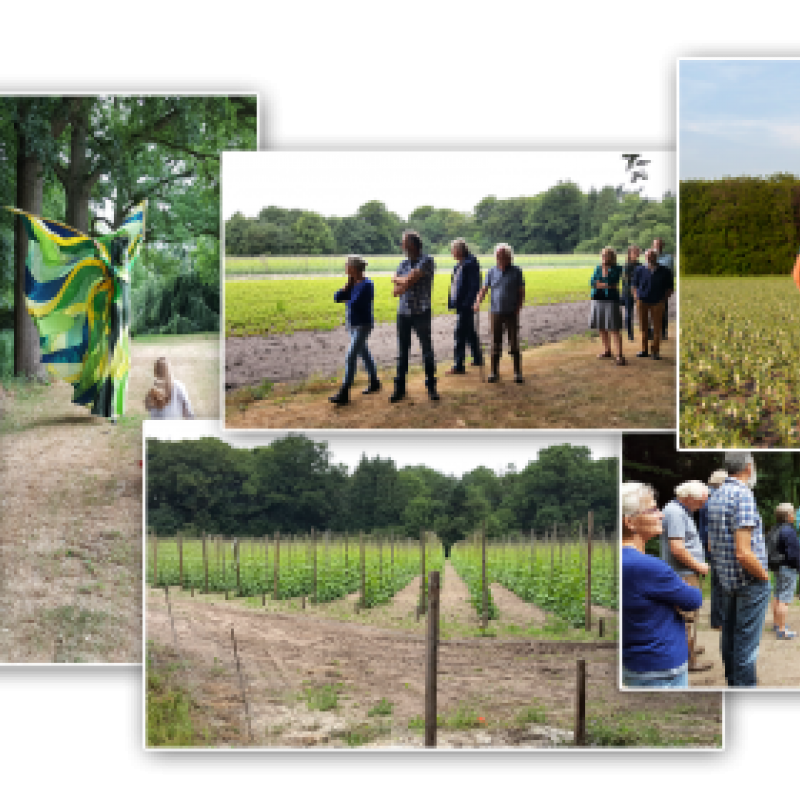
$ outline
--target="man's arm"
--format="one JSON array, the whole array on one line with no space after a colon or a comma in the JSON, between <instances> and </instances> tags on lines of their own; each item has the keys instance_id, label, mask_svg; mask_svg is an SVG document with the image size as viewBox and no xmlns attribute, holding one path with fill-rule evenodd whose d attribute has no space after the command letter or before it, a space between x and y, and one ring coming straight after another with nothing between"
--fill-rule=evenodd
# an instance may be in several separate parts
<instances>
[{"instance_id":1,"label":"man's arm","mask_svg":"<svg viewBox=\"0 0 800 800\"><path fill-rule=\"evenodd\" d=\"M525 293L525 287L524 282L522 282L519 289L518 303L516 311L516 314L519 315L522 307L524 305Z\"/></svg>"},{"instance_id":2,"label":"man's arm","mask_svg":"<svg viewBox=\"0 0 800 800\"><path fill-rule=\"evenodd\" d=\"M735 551L737 561L744 570L750 575L758 579L765 581L769 581L769 573L764 569L756 555L753 553L751 543L752 528L748 527L744 527L736 530L734 535L735 541Z\"/></svg>"},{"instance_id":3,"label":"man's arm","mask_svg":"<svg viewBox=\"0 0 800 800\"><path fill-rule=\"evenodd\" d=\"M481 288L477 296L473 309L475 312L479 311L479 307L485 296L487 291L487 286L485 285L481 287Z\"/></svg>"},{"instance_id":4,"label":"man's arm","mask_svg":"<svg viewBox=\"0 0 800 800\"><path fill-rule=\"evenodd\" d=\"M693 557L686 548L684 540L677 538L671 538L669 541L670 552L677 562L684 566L701 575L706 575L709 570L709 565L699 561Z\"/></svg>"}]
</instances>

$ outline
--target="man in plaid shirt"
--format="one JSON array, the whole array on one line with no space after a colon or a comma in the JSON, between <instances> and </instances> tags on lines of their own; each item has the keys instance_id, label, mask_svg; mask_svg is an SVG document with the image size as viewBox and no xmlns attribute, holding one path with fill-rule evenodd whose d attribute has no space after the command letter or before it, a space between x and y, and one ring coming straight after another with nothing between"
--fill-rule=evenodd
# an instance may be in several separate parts
<instances>
[{"instance_id":1,"label":"man in plaid shirt","mask_svg":"<svg viewBox=\"0 0 800 800\"><path fill-rule=\"evenodd\" d=\"M402 235L401 246L407 257L401 264L392 279L394 296L399 297L397 317L398 364L394 391L389 402L396 403L405 396L406 378L408 367L408 356L411 344L411 331L415 332L420 343L428 393L431 400L440 400L436 389L435 362L431 336L432 316L431 298L435 266L432 257L422 254L422 242L418 232L407 230Z\"/></svg>"},{"instance_id":2,"label":"man in plaid shirt","mask_svg":"<svg viewBox=\"0 0 800 800\"><path fill-rule=\"evenodd\" d=\"M728 687L756 686L756 663L762 631L770 596L770 580L767 568L767 555L761 519L752 490L756 483L756 470L752 455L742 450L725 453L725 469L729 476L708 501L708 541L709 555L721 589L720 608L722 615L721 651Z\"/></svg>"}]
</instances>

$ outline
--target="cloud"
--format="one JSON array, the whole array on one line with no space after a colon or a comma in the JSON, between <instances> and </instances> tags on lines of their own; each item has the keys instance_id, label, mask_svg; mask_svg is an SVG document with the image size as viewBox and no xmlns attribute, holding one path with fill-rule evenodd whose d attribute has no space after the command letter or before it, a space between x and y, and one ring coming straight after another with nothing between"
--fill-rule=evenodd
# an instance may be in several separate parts
<instances>
[{"instance_id":1,"label":"cloud","mask_svg":"<svg viewBox=\"0 0 800 800\"><path fill-rule=\"evenodd\" d=\"M774 145L795 147L800 145L800 122L783 122L771 120L716 120L712 121L682 121L681 126L682 131L726 138L739 141L746 139L751 139L753 134L773 140Z\"/></svg>"}]
</instances>

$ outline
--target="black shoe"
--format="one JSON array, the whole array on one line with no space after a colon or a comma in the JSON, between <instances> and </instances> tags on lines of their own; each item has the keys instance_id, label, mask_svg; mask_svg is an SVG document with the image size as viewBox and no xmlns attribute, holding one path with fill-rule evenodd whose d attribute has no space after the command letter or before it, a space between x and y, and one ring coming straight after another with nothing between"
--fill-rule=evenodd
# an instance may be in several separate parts
<instances>
[{"instance_id":1,"label":"black shoe","mask_svg":"<svg viewBox=\"0 0 800 800\"><path fill-rule=\"evenodd\" d=\"M642 358L644 358L649 357L649 353L645 351L639 351L641 352L637 353L637 357Z\"/></svg>"},{"instance_id":2,"label":"black shoe","mask_svg":"<svg viewBox=\"0 0 800 800\"><path fill-rule=\"evenodd\" d=\"M335 405L340 406L345 405L349 403L349 387L343 387L334 395L329 397L329 401Z\"/></svg>"},{"instance_id":3,"label":"black shoe","mask_svg":"<svg viewBox=\"0 0 800 800\"><path fill-rule=\"evenodd\" d=\"M490 383L494 383L498 382L499 378L498 375L493 373L494 374L490 374L487 378L487 382Z\"/></svg>"},{"instance_id":4,"label":"black shoe","mask_svg":"<svg viewBox=\"0 0 800 800\"><path fill-rule=\"evenodd\" d=\"M396 403L405 397L405 385L404 381L400 381L397 379L395 379L395 386L393 394L390 396L389 401L391 403Z\"/></svg>"},{"instance_id":5,"label":"black shoe","mask_svg":"<svg viewBox=\"0 0 800 800\"><path fill-rule=\"evenodd\" d=\"M367 395L380 391L381 387L380 380L376 379L375 381L370 381L369 385L362 391L362 394Z\"/></svg>"},{"instance_id":6,"label":"black shoe","mask_svg":"<svg viewBox=\"0 0 800 800\"><path fill-rule=\"evenodd\" d=\"M453 366L451 369L447 370L446 375L461 375L466 374L466 370L464 366L459 367Z\"/></svg>"},{"instance_id":7,"label":"black shoe","mask_svg":"<svg viewBox=\"0 0 800 800\"><path fill-rule=\"evenodd\" d=\"M655 353L651 357L655 360L661 360L661 356L659 354Z\"/></svg>"},{"instance_id":8,"label":"black shoe","mask_svg":"<svg viewBox=\"0 0 800 800\"><path fill-rule=\"evenodd\" d=\"M524 383L524 379L522 375L518 373L516 373L514 379L515 383L520 384Z\"/></svg>"},{"instance_id":9,"label":"black shoe","mask_svg":"<svg viewBox=\"0 0 800 800\"><path fill-rule=\"evenodd\" d=\"M428 393L430 401L439 401L440 397L437 391L435 384L428 387Z\"/></svg>"},{"instance_id":10,"label":"black shoe","mask_svg":"<svg viewBox=\"0 0 800 800\"><path fill-rule=\"evenodd\" d=\"M473 359L472 364L472 366L476 367L480 367L484 365L484 363L483 359L477 360Z\"/></svg>"}]
</instances>

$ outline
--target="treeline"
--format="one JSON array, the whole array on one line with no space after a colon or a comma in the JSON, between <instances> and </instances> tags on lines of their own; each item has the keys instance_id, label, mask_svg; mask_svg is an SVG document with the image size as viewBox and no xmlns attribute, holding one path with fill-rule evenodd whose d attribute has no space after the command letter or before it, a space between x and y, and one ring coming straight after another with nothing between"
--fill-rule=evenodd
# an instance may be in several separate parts
<instances>
[{"instance_id":1,"label":"treeline","mask_svg":"<svg viewBox=\"0 0 800 800\"><path fill-rule=\"evenodd\" d=\"M401 535L416 536L423 530L435 531L446 545L470 535L486 521L489 536L505 535L509 532L552 529L553 524L567 525L586 520L588 511L593 509L596 527L615 532L617 515L617 459L592 460L588 448L564 444L545 449L522 470L498 475L483 466L456 478L424 466L398 468L391 459L363 457L351 475L345 466L333 463L328 446L299 435L289 435L263 448L234 448L214 438L177 442L147 440L147 527L161 535L200 533L257 537L279 531L283 534L308 533L310 529L354 532L392 529Z\"/></svg>"},{"instance_id":2,"label":"treeline","mask_svg":"<svg viewBox=\"0 0 800 800\"><path fill-rule=\"evenodd\" d=\"M463 236L477 253L490 252L495 243L508 242L520 253L566 254L598 251L607 245L622 250L632 243L648 247L656 236L665 239L666 252L675 252L675 197L668 193L659 201L647 199L635 193L622 194L610 186L585 193L573 182L561 182L536 196L501 199L488 195L476 205L472 214L421 205L405 220L378 201L365 202L353 215L345 217L325 217L312 211L271 206L262 209L254 219L237 212L225 224L225 252L232 256L344 254L357 253L366 255L400 253L400 239L403 228L414 228L422 235L425 251L437 254L448 252L450 241Z\"/></svg>"},{"instance_id":3,"label":"treeline","mask_svg":"<svg viewBox=\"0 0 800 800\"><path fill-rule=\"evenodd\" d=\"M681 231L680 254L681 273L685 275L785 275L790 272L800 245L800 179L790 174L781 173L768 177L742 177L717 180L698 180L680 181L680 221Z\"/></svg>"}]
</instances>

